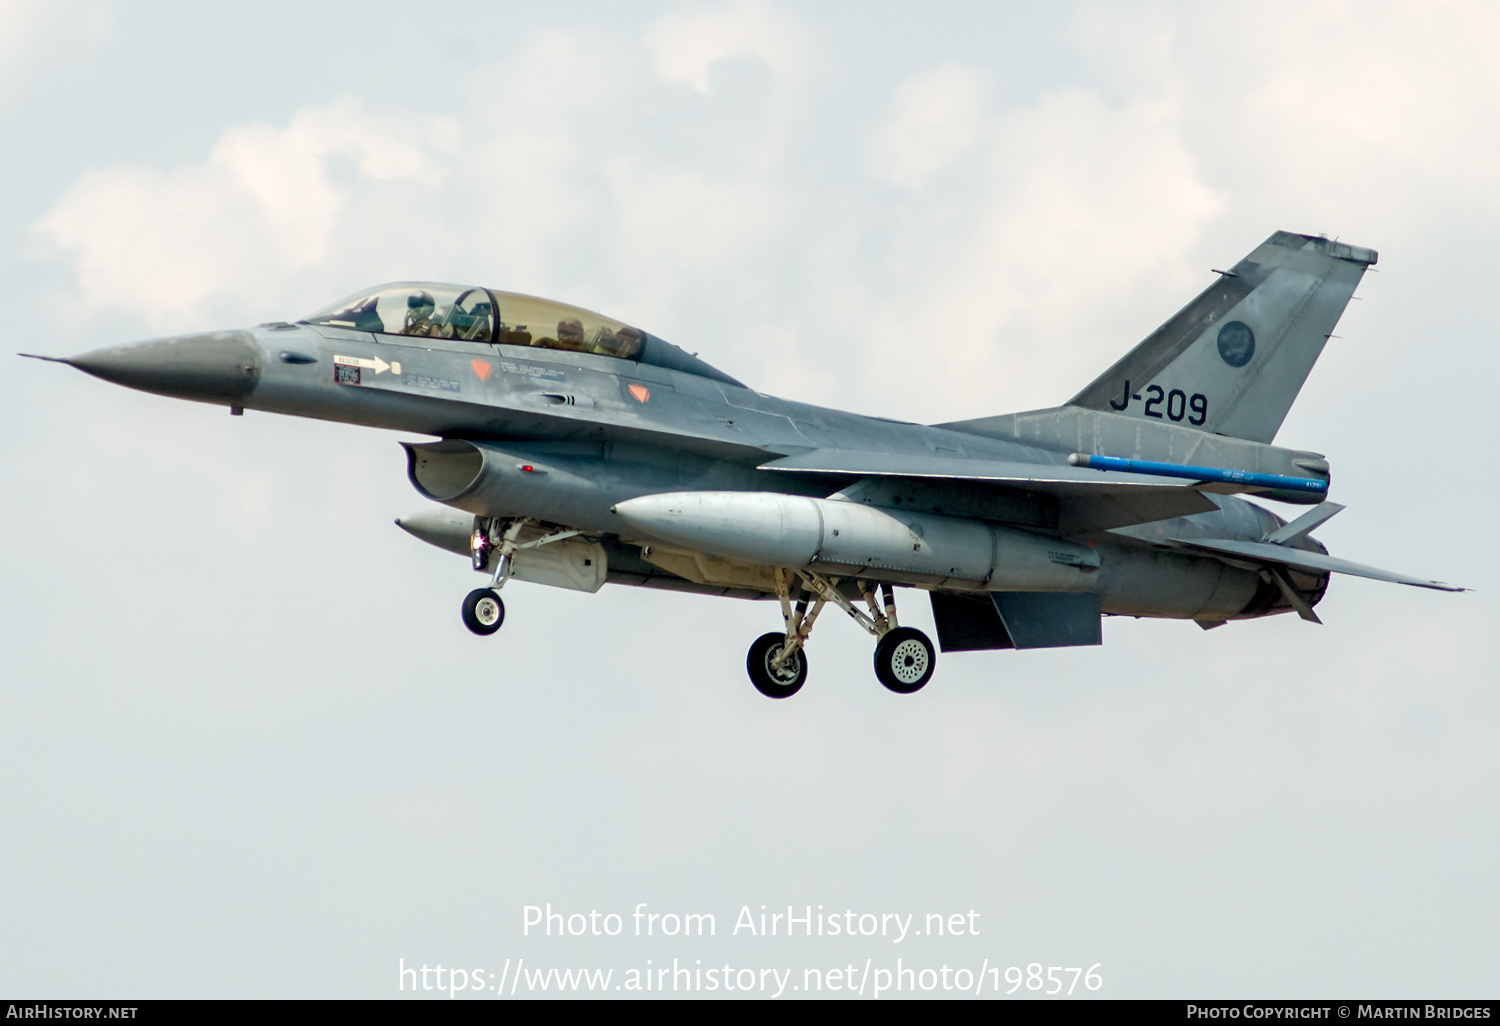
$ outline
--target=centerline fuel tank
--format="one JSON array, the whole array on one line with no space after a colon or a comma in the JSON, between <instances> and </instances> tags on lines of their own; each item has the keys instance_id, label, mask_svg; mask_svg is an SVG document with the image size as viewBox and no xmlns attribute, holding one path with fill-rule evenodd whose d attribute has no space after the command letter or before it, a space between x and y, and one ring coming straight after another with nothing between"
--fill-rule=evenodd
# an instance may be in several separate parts
<instances>
[{"instance_id":1,"label":"centerline fuel tank","mask_svg":"<svg viewBox=\"0 0 1500 1026\"><path fill-rule=\"evenodd\" d=\"M960 518L889 510L850 502L768 492L727 492L705 491L646 495L616 504L615 511L625 524L655 539L769 567L808 568L983 590L1089 591L1089 575L1100 567L1099 555L1090 546Z\"/></svg>"}]
</instances>

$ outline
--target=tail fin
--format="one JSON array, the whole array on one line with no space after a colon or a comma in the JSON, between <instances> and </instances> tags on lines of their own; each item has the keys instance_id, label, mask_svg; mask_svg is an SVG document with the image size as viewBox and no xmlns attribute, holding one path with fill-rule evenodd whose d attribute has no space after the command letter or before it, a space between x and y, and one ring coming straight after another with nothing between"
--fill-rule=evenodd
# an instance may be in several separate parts
<instances>
[{"instance_id":1,"label":"tail fin","mask_svg":"<svg viewBox=\"0 0 1500 1026\"><path fill-rule=\"evenodd\" d=\"M1377 262L1377 252L1316 237L1277 232L1229 271L1069 402L1073 406L1179 423L1204 431L1265 443L1272 441L1368 266Z\"/></svg>"}]
</instances>

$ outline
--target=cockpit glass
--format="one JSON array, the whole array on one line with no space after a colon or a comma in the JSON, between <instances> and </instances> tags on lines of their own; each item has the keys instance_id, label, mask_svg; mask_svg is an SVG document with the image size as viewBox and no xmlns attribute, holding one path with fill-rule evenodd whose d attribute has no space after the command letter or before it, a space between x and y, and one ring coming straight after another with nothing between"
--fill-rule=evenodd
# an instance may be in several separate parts
<instances>
[{"instance_id":1,"label":"cockpit glass","mask_svg":"<svg viewBox=\"0 0 1500 1026\"><path fill-rule=\"evenodd\" d=\"M494 296L498 304L499 325L495 339L496 343L590 353L628 359L639 356L645 336L640 330L584 309L520 294L496 292Z\"/></svg>"},{"instance_id":2,"label":"cockpit glass","mask_svg":"<svg viewBox=\"0 0 1500 1026\"><path fill-rule=\"evenodd\" d=\"M435 285L407 286L386 286L352 296L306 318L306 322L380 333L489 343L494 339L494 304L489 292L483 289Z\"/></svg>"},{"instance_id":3,"label":"cockpit glass","mask_svg":"<svg viewBox=\"0 0 1500 1026\"><path fill-rule=\"evenodd\" d=\"M480 342L587 353L626 359L639 358L646 335L640 330L583 309L520 294L424 283L383 286L353 295L306 318L305 322L386 334Z\"/></svg>"}]
</instances>

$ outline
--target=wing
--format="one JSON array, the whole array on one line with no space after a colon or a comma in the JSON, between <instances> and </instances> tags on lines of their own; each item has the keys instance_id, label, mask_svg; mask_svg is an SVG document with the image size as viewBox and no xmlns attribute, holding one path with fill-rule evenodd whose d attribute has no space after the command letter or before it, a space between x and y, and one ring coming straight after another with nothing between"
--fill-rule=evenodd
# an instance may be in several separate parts
<instances>
[{"instance_id":1,"label":"wing","mask_svg":"<svg viewBox=\"0 0 1500 1026\"><path fill-rule=\"evenodd\" d=\"M1065 534L1081 534L1210 511L1218 507L1197 486L1178 483L1153 475L1107 472L1062 464L1032 464L920 455L818 449L760 464L760 469L792 474L825 476L853 480L872 478L904 478L962 489L964 485L998 487L1046 496L1057 504L1057 530Z\"/></svg>"}]
</instances>

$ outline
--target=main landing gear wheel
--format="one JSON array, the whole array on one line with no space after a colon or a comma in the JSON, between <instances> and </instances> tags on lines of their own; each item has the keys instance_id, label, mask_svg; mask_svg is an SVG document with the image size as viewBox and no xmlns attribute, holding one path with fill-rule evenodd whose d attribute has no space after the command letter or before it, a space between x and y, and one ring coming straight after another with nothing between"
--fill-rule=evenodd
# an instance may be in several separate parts
<instances>
[{"instance_id":1,"label":"main landing gear wheel","mask_svg":"<svg viewBox=\"0 0 1500 1026\"><path fill-rule=\"evenodd\" d=\"M481 588L470 592L463 602L462 616L465 626L475 634L483 636L491 635L500 629L503 623L505 612L503 603L500 597L493 589Z\"/></svg>"},{"instance_id":2,"label":"main landing gear wheel","mask_svg":"<svg viewBox=\"0 0 1500 1026\"><path fill-rule=\"evenodd\" d=\"M878 679L887 689L900 694L911 694L921 689L930 679L935 669L936 655L932 642L922 632L910 627L898 627L887 632L878 642L874 657L875 671Z\"/></svg>"},{"instance_id":3,"label":"main landing gear wheel","mask_svg":"<svg viewBox=\"0 0 1500 1026\"><path fill-rule=\"evenodd\" d=\"M765 696L778 699L790 697L802 687L807 675L807 663L805 651L800 649L790 658L784 661L779 668L772 668L772 661L782 650L786 642L786 636L782 633L768 633L757 639L750 648L747 659L747 669L751 680L756 689Z\"/></svg>"}]
</instances>

